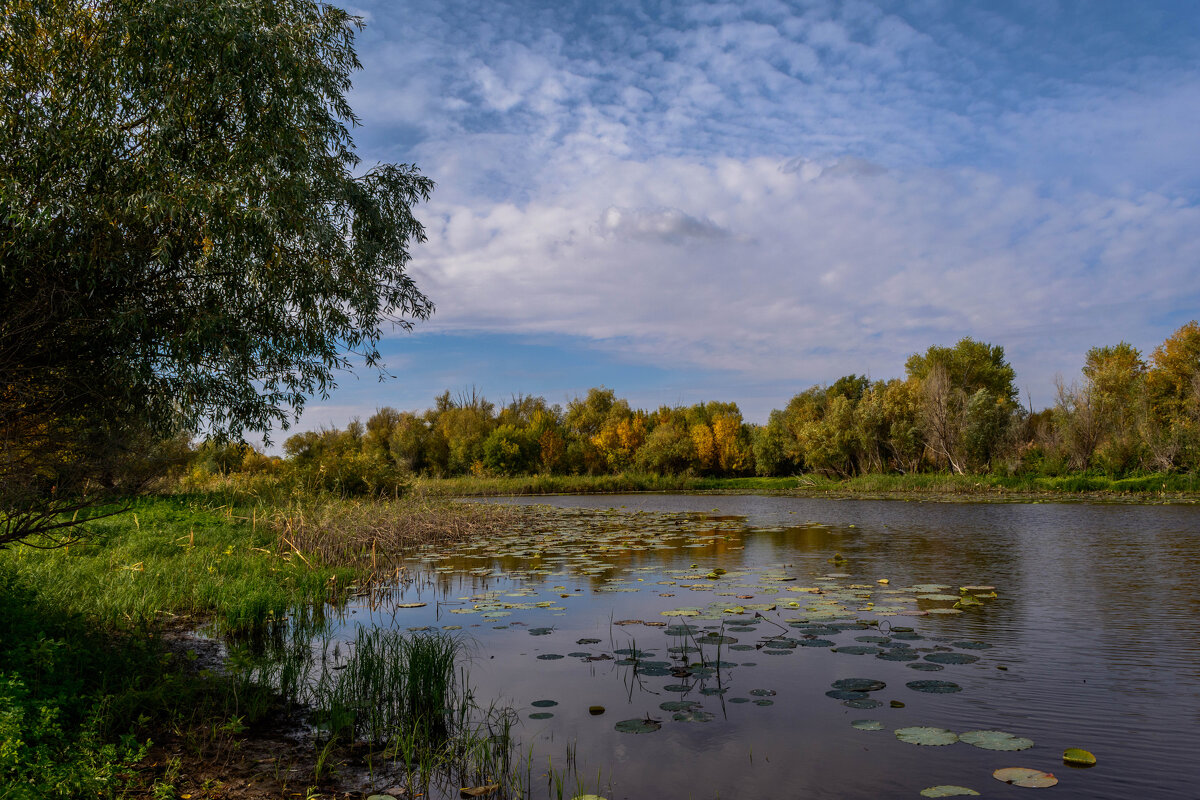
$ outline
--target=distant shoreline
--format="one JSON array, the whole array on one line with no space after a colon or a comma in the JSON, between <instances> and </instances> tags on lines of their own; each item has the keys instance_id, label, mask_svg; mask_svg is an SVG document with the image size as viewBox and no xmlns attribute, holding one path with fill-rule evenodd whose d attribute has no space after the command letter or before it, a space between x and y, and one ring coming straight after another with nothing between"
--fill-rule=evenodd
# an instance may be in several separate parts
<instances>
[{"instance_id":1,"label":"distant shoreline","mask_svg":"<svg viewBox=\"0 0 1200 800\"><path fill-rule=\"evenodd\" d=\"M648 493L754 494L847 500L892 500L938 502L1103 502L1149 504L1200 504L1200 475L1151 475L1128 478L1114 478L1081 474L1056 477L955 475L943 474L869 475L843 479L809 476L778 478L712 478L642 475L558 476L423 478L414 482L413 493L433 497L478 497Z\"/></svg>"}]
</instances>

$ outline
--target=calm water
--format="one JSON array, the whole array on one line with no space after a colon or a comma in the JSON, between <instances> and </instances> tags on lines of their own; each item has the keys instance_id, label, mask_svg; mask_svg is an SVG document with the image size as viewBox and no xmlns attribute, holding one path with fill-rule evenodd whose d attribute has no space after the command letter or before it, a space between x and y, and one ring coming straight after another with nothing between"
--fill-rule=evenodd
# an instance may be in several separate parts
<instances>
[{"instance_id":1,"label":"calm water","mask_svg":"<svg viewBox=\"0 0 1200 800\"><path fill-rule=\"evenodd\" d=\"M917 797L924 787L955 783L996 798L1030 791L993 780L994 769L1020 765L1055 773L1061 783L1045 791L1058 798L1200 798L1200 627L1196 626L1200 567L1200 508L1179 506L960 504L814 500L775 497L638 495L514 500L579 509L621 509L613 517L581 513L568 531L449 554L426 552L427 577L407 589L399 602L427 602L427 607L382 612L357 609L354 621L408 627L460 626L471 645L470 679L479 697L511 704L522 715L521 739L534 753L535 775L562 764L570 743L589 790L608 798ZM915 746L898 740L892 731L911 725L956 730L997 729L1035 740L1032 749L996 753L967 745ZM663 675L664 664L677 668L687 637L635 621L693 625L738 640L702 648L706 659L723 661L717 674ZM945 601L914 601L908 586L994 585L998 596L957 614L891 615L894 609L947 608ZM797 643L812 631L840 646L912 647L917 660L897 661L814 646L771 648L769 637L781 635ZM836 679L875 678L888 686L869 695L880 707L855 709L825 695ZM882 620L881 630L831 630L796 626L848 617ZM926 672L911 668L936 653L963 653L979 660ZM1100 762L1091 770L1065 767L1060 753L1070 746L1091 750ZM916 692L904 684L925 678L955 682L963 691L947 695ZM705 721L678 721L660 703L693 700ZM619 733L616 722L650 716L662 729L644 734ZM755 612L722 615L721 606L775 605L746 630ZM878 644L855 639L910 626L916 633ZM663 616L688 606L722 619ZM636 669L614 650L643 650ZM880 731L857 730L852 720L880 721ZM681 512L708 512L711 522L680 516ZM674 514L635 516L636 510ZM705 578L716 567L729 574Z\"/></svg>"}]
</instances>

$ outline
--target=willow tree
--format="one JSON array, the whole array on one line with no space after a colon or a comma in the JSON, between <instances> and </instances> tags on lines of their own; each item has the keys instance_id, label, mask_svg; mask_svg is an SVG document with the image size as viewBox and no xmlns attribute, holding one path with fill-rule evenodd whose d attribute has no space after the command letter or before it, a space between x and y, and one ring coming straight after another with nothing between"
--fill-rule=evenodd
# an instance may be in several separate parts
<instances>
[{"instance_id":1,"label":"willow tree","mask_svg":"<svg viewBox=\"0 0 1200 800\"><path fill-rule=\"evenodd\" d=\"M379 341L389 323L407 327L433 312L433 305L406 274L410 243L424 239L412 207L429 196L433 183L408 164L360 168L349 129L357 122L345 96L358 63L352 43L360 21L337 8L301 0L0 0L0 412L0 545L50 530L63 498L112 481L112 460L103 455L135 430L158 436L185 428L235 436L287 423L311 395L327 393L351 358L379 369Z\"/></svg>"}]
</instances>

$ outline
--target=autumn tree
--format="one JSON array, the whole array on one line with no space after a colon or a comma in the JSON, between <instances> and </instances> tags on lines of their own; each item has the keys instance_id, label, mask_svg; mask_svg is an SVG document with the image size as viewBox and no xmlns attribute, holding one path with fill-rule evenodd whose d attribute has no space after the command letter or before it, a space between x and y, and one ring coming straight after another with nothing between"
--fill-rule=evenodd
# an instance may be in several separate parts
<instances>
[{"instance_id":1,"label":"autumn tree","mask_svg":"<svg viewBox=\"0 0 1200 800\"><path fill-rule=\"evenodd\" d=\"M1200 465L1200 323L1194 320L1178 329L1153 351L1146 377L1146 390L1148 403L1145 436L1157 466L1163 470Z\"/></svg>"},{"instance_id":2,"label":"autumn tree","mask_svg":"<svg viewBox=\"0 0 1200 800\"><path fill-rule=\"evenodd\" d=\"M954 347L932 346L924 353L911 355L905 366L908 377L921 385L921 428L926 444L939 462L947 465L955 472L963 472L969 467L986 467L998 453L1018 410L1015 372L1005 359L1003 348L964 337Z\"/></svg>"}]
</instances>

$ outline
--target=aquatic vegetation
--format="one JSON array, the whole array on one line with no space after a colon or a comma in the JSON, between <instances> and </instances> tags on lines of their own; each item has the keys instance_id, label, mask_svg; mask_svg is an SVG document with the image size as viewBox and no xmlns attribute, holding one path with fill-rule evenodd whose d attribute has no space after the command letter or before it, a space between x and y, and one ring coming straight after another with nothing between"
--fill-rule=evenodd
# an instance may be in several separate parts
<instances>
[{"instance_id":1,"label":"aquatic vegetation","mask_svg":"<svg viewBox=\"0 0 1200 800\"><path fill-rule=\"evenodd\" d=\"M1089 767L1094 766L1097 762L1095 755L1088 751L1078 748L1068 748L1063 755L1063 762L1069 766L1082 767Z\"/></svg>"},{"instance_id":2,"label":"aquatic vegetation","mask_svg":"<svg viewBox=\"0 0 1200 800\"><path fill-rule=\"evenodd\" d=\"M1058 780L1053 774L1030 768L1011 767L998 769L993 772L993 777L1002 782L1028 788L1047 788L1057 784Z\"/></svg>"},{"instance_id":3,"label":"aquatic vegetation","mask_svg":"<svg viewBox=\"0 0 1200 800\"><path fill-rule=\"evenodd\" d=\"M922 726L914 726L898 729L894 732L897 739L901 741L916 745L931 746L943 746L953 744L959 741L959 737L952 731L942 728Z\"/></svg>"},{"instance_id":4,"label":"aquatic vegetation","mask_svg":"<svg viewBox=\"0 0 1200 800\"><path fill-rule=\"evenodd\" d=\"M982 749L1000 751L1018 751L1027 749L1034 746L1033 740L1002 731L988 730L966 731L959 734L959 740L966 743Z\"/></svg>"}]
</instances>

